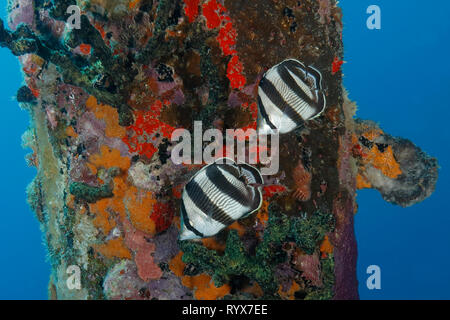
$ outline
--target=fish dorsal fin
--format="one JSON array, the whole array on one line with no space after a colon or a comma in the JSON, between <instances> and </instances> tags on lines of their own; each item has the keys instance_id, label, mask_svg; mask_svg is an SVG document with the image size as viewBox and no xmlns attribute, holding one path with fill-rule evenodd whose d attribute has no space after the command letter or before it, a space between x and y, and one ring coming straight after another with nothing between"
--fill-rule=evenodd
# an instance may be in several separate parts
<instances>
[{"instance_id":1,"label":"fish dorsal fin","mask_svg":"<svg viewBox=\"0 0 450 320\"><path fill-rule=\"evenodd\" d=\"M249 217L249 216L258 211L261 207L263 202L263 198L261 188L259 187L257 188L255 188L255 193L252 205L251 204L251 209L248 214L244 215L241 219Z\"/></svg>"},{"instance_id":2,"label":"fish dorsal fin","mask_svg":"<svg viewBox=\"0 0 450 320\"><path fill-rule=\"evenodd\" d=\"M224 164L236 166L236 162L232 159L228 157L219 157L221 158L217 158L214 162L214 164Z\"/></svg>"}]
</instances>

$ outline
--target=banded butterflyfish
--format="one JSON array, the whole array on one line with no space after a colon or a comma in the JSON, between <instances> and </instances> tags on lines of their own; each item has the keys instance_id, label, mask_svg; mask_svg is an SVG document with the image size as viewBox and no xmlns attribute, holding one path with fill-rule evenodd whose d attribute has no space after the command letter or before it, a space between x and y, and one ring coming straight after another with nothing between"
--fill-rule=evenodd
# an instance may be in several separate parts
<instances>
[{"instance_id":1,"label":"banded butterflyfish","mask_svg":"<svg viewBox=\"0 0 450 320\"><path fill-rule=\"evenodd\" d=\"M263 134L269 134L277 131L281 134L288 133L301 126L304 122L318 117L324 110L326 106L326 99L322 87L322 75L318 70L299 61L294 59L287 59L268 70L263 76L259 84L258 91L258 116L257 125L258 133Z\"/></svg>"},{"instance_id":2,"label":"banded butterflyfish","mask_svg":"<svg viewBox=\"0 0 450 320\"><path fill-rule=\"evenodd\" d=\"M262 191L263 179L261 174L258 169L247 164L236 164L233 160L226 158L222 158L217 160L213 163L204 167L191 178L184 188L182 193L181 210L181 227L180 240L198 239L215 236L219 232L239 219L247 217L259 210L262 204Z\"/></svg>"}]
</instances>

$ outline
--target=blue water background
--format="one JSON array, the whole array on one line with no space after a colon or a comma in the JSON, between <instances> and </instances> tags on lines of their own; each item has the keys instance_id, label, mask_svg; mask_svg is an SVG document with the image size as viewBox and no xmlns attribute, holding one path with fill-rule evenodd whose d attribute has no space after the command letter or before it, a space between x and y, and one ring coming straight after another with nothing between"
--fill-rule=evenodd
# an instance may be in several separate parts
<instances>
[{"instance_id":1,"label":"blue water background","mask_svg":"<svg viewBox=\"0 0 450 320\"><path fill-rule=\"evenodd\" d=\"M428 153L438 158L441 168L436 192L425 202L406 209L386 203L376 191L366 190L358 192L359 211L356 216L356 231L359 252L358 265L358 276L361 299L450 299L450 217L448 208L449 170L449 137L450 65L449 61L450 37L450 1L438 0L428 2L401 0L340 0L344 13L344 39L346 52L344 69L345 77L344 83L350 92L350 98L358 102L358 117L378 121L385 131L393 135L409 138ZM20 109L13 98L22 81L18 61L5 49L0 49L0 59L2 68L0 96L3 113L0 119L0 144L3 155L0 159L3 171L0 193L3 201L0 229L0 299L46 299L50 266L45 260L46 255L38 222L25 201L25 188L35 175L36 169L26 167L24 156L31 151L21 149L21 136L30 122L27 112ZM382 12L382 30L371 31L366 28L366 8L372 4L380 5ZM366 268L373 264L381 267L381 290L369 291L366 286ZM1 1L0 8L1 15L5 17L5 1Z\"/></svg>"},{"instance_id":2,"label":"blue water background","mask_svg":"<svg viewBox=\"0 0 450 320\"><path fill-rule=\"evenodd\" d=\"M450 41L450 20L448 16L450 1L366 0L345 0L340 2L343 9L345 25L344 32L345 56L344 83L350 92L350 98L358 102L358 117L377 121L387 133L408 138L430 155L438 158L441 169L435 193L422 203L406 209L386 203L377 191L365 190L358 192L359 209L355 222L359 253L358 266L358 276L361 299L450 299L450 257L449 166L450 67L449 58ZM382 30L370 30L366 28L367 7L373 4L379 5L382 11ZM366 286L366 268L372 264L381 266L381 290L369 291Z\"/></svg>"},{"instance_id":3,"label":"blue water background","mask_svg":"<svg viewBox=\"0 0 450 320\"><path fill-rule=\"evenodd\" d=\"M36 169L27 166L24 157L32 151L21 148L21 137L29 125L29 119L28 112L21 109L14 97L23 80L18 59L5 48L0 48L1 69L0 80L0 106L2 113L0 120L0 149L2 153L0 164L3 169L1 176L0 191L2 206L0 210L0 295L0 299L47 299L47 288L50 271L50 267L46 260L46 250L43 244L43 237L37 220L26 201L26 187L32 180L36 173ZM6 8L6 1L1 1L0 8L0 15L5 22Z\"/></svg>"}]
</instances>

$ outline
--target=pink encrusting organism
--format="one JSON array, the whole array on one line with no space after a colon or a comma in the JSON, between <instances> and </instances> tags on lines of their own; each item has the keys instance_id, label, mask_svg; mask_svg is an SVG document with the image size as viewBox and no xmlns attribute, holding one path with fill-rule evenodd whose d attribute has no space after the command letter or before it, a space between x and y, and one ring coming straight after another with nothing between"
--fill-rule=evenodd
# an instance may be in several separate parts
<instances>
[{"instance_id":1,"label":"pink encrusting organism","mask_svg":"<svg viewBox=\"0 0 450 320\"><path fill-rule=\"evenodd\" d=\"M311 173L306 170L302 162L299 161L293 172L293 176L295 187L293 194L294 197L301 201L308 201L311 196L311 192L310 188L312 177Z\"/></svg>"}]
</instances>

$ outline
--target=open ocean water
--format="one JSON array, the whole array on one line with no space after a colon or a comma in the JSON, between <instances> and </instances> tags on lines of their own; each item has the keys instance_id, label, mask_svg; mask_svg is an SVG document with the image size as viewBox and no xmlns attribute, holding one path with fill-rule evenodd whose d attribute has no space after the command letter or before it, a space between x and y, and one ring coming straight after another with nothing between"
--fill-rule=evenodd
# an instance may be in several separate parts
<instances>
[{"instance_id":1,"label":"open ocean water","mask_svg":"<svg viewBox=\"0 0 450 320\"><path fill-rule=\"evenodd\" d=\"M429 154L438 158L441 168L435 193L422 203L409 208L403 208L386 203L377 191L365 190L358 192L359 207L355 224L359 252L358 273L360 295L362 299L450 299L450 219L448 190L450 186L449 168L450 114L450 20L448 16L450 1L436 0L427 2L406 0L340 0L344 13L344 36L345 48L344 83L350 94L350 98L358 103L358 117L377 121L387 133L409 139ZM2 201L0 231L0 299L46 299L50 267L46 259L46 253L38 223L26 202L25 188L35 175L35 168L27 168L24 157L30 150L21 149L21 136L28 126L29 119L26 111L20 109L14 97L22 82L18 60L4 47L0 52L2 71L0 78L0 94L2 114L0 118L0 138L2 177L0 192ZM369 5L379 5L382 15L381 30L369 30L366 26L367 17L366 10ZM371 265L378 265L381 269L381 290L368 290L366 284L367 277L366 268ZM6 1L1 1L0 10L3 19L6 14Z\"/></svg>"}]
</instances>

